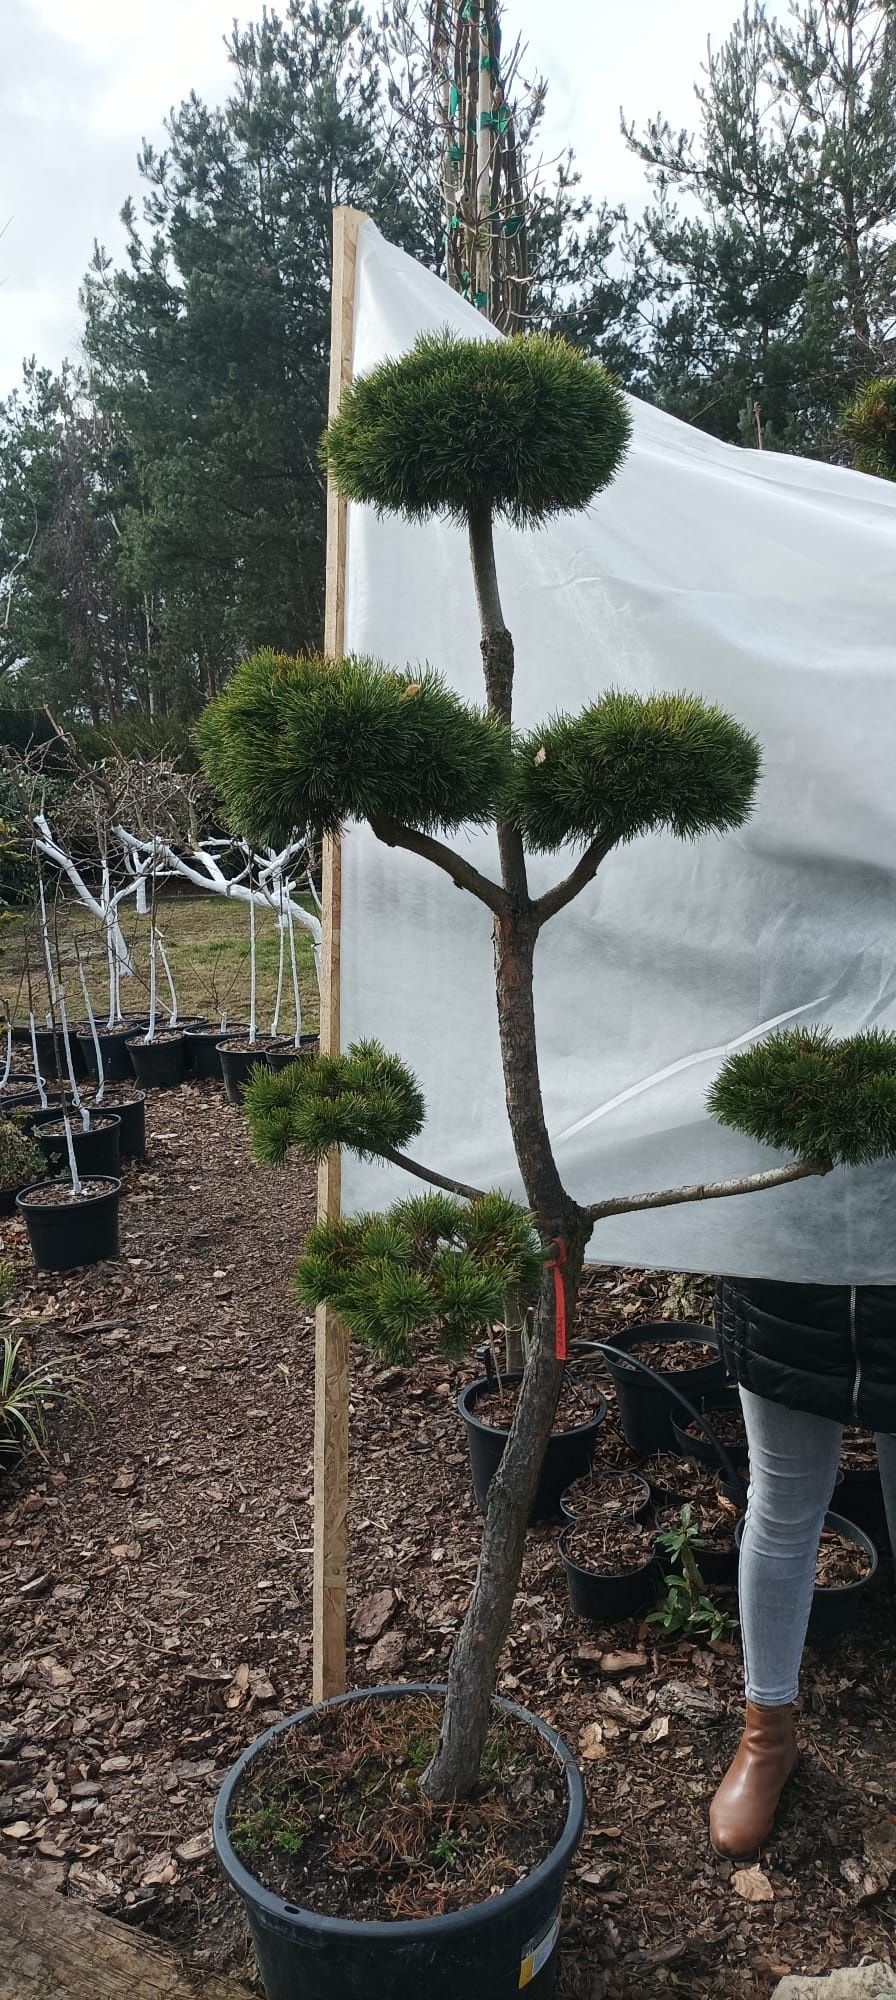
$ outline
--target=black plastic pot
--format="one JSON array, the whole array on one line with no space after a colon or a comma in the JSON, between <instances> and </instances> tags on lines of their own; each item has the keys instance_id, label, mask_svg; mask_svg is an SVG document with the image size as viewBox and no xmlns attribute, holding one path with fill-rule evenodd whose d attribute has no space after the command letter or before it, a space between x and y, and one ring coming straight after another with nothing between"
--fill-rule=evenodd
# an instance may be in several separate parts
<instances>
[{"instance_id":1,"label":"black plastic pot","mask_svg":"<svg viewBox=\"0 0 896 2000\"><path fill-rule=\"evenodd\" d=\"M851 1628L857 1616L863 1595L873 1583L878 1567L878 1554L871 1537L853 1522L834 1512L826 1514L824 1526L857 1546L866 1554L869 1567L866 1575L850 1585L835 1587L815 1586L806 1641L815 1648L822 1647ZM735 1531L735 1540L739 1551L746 1522L740 1521Z\"/></svg>"},{"instance_id":2,"label":"black plastic pot","mask_svg":"<svg viewBox=\"0 0 896 2000\"><path fill-rule=\"evenodd\" d=\"M80 1200L52 1205L31 1201L46 1185L69 1186L63 1181L33 1184L18 1194L16 1208L24 1218L35 1263L40 1271L68 1271L119 1256L118 1217L121 1182L117 1178L102 1176L106 1184L103 1192L86 1196Z\"/></svg>"},{"instance_id":3,"label":"black plastic pot","mask_svg":"<svg viewBox=\"0 0 896 2000\"><path fill-rule=\"evenodd\" d=\"M694 1547L694 1556L706 1586L732 1585L736 1582L739 1562L739 1542L736 1531L741 1525L739 1520L732 1530L730 1539L721 1545L699 1544ZM682 1565L665 1550L660 1548L657 1541L656 1548L657 1561L664 1574L680 1573ZM686 1504L686 1497L679 1503L677 1499L670 1504L674 1506Z\"/></svg>"},{"instance_id":4,"label":"black plastic pot","mask_svg":"<svg viewBox=\"0 0 896 2000\"><path fill-rule=\"evenodd\" d=\"M650 1513L653 1504L650 1486L647 1480L636 1473L626 1472L623 1476L629 1479L641 1489L643 1496L632 1511L632 1520L641 1521ZM570 1497L571 1488L566 1488L560 1497L560 1512L564 1520L571 1523L583 1517L581 1510L577 1513L575 1505ZM617 1475L617 1468L607 1468L610 1477Z\"/></svg>"},{"instance_id":5,"label":"black plastic pot","mask_svg":"<svg viewBox=\"0 0 896 2000\"><path fill-rule=\"evenodd\" d=\"M35 1039L40 1073L45 1080L67 1075L64 1041L60 1028L55 1036L51 1029L36 1029ZM75 1078L87 1076L88 1071L80 1041L80 1030L69 1027L69 1039ZM59 1053L59 1062L57 1066L57 1045ZM30 1030L27 1042L30 1047Z\"/></svg>"},{"instance_id":6,"label":"black plastic pot","mask_svg":"<svg viewBox=\"0 0 896 2000\"><path fill-rule=\"evenodd\" d=\"M21 1186L14 1187L0 1188L0 1218L7 1218L15 1213L17 1198L22 1190Z\"/></svg>"},{"instance_id":7,"label":"black plastic pot","mask_svg":"<svg viewBox=\"0 0 896 2000\"><path fill-rule=\"evenodd\" d=\"M187 1077L195 1076L194 1063L194 1047L191 1038L191 1031L207 1030L211 1024L208 1017L198 1016L180 1016L177 1024L184 1032L184 1072Z\"/></svg>"},{"instance_id":8,"label":"black plastic pot","mask_svg":"<svg viewBox=\"0 0 896 2000\"><path fill-rule=\"evenodd\" d=\"M91 1115L91 1128L84 1130L76 1113L71 1119L73 1148L79 1173L85 1176L104 1175L117 1176L120 1163L120 1120L117 1114L103 1110ZM59 1112L47 1111L35 1119L33 1126L35 1140L48 1165L58 1173L67 1165L67 1148L64 1134L50 1136L45 1130L46 1126L58 1122Z\"/></svg>"},{"instance_id":9,"label":"black plastic pot","mask_svg":"<svg viewBox=\"0 0 896 2000\"><path fill-rule=\"evenodd\" d=\"M188 1059L196 1080L216 1080L220 1082L222 1078L221 1060L219 1045L230 1038L237 1038L245 1034L245 1028L239 1026L227 1031L211 1026L206 1028L190 1027L185 1028L185 1051L189 1051Z\"/></svg>"},{"instance_id":10,"label":"black plastic pot","mask_svg":"<svg viewBox=\"0 0 896 2000\"><path fill-rule=\"evenodd\" d=\"M166 1033L166 1039L146 1042L142 1034L131 1035L127 1042L136 1079L143 1090L178 1088L184 1080L184 1038L182 1034L170 1035Z\"/></svg>"},{"instance_id":11,"label":"black plastic pot","mask_svg":"<svg viewBox=\"0 0 896 2000\"><path fill-rule=\"evenodd\" d=\"M589 1471L593 1460L599 1428L607 1412L606 1399L595 1390L596 1411L593 1418L570 1430L554 1433L549 1439L530 1518L530 1522L559 1518L561 1494L578 1478ZM484 1513L489 1486L502 1458L509 1431L482 1422L476 1415L476 1405L491 1393L491 1386L485 1377L468 1385L458 1398L458 1408L466 1427L475 1498L480 1509ZM505 1385L513 1386L522 1379L521 1373L512 1373L503 1377Z\"/></svg>"},{"instance_id":12,"label":"black plastic pot","mask_svg":"<svg viewBox=\"0 0 896 2000\"><path fill-rule=\"evenodd\" d=\"M685 1428L687 1421L684 1411L679 1410L671 1419L675 1443L674 1448L684 1457L691 1457L717 1470L721 1462L719 1451L704 1434L695 1428L691 1433ZM716 1394L702 1404L701 1415L711 1431L715 1413L727 1413L741 1409L738 1390L733 1388ZM742 1447L731 1445L726 1447L728 1456L739 1470L746 1470L750 1461L745 1439Z\"/></svg>"},{"instance_id":13,"label":"black plastic pot","mask_svg":"<svg viewBox=\"0 0 896 2000\"><path fill-rule=\"evenodd\" d=\"M104 1078L108 1081L133 1081L134 1074L128 1042L135 1028L131 1025L112 1029L97 1029L97 1039L99 1043ZM83 1055L87 1074L98 1082L96 1052L93 1037L89 1031L79 1031L77 1040Z\"/></svg>"},{"instance_id":14,"label":"black plastic pot","mask_svg":"<svg viewBox=\"0 0 896 2000\"><path fill-rule=\"evenodd\" d=\"M247 1049L232 1047L226 1039L220 1039L217 1044L225 1090L228 1101L233 1104L241 1104L252 1072L258 1066L266 1066L267 1052L262 1043Z\"/></svg>"},{"instance_id":15,"label":"black plastic pot","mask_svg":"<svg viewBox=\"0 0 896 2000\"><path fill-rule=\"evenodd\" d=\"M672 1425L677 1406L660 1379L654 1379L606 1355L606 1366L617 1392L621 1424L626 1440L635 1451L647 1455L659 1450L678 1450ZM639 1345L667 1344L685 1342L719 1348L715 1329L687 1324L662 1322L655 1324L642 1324L614 1334L609 1344L618 1350L635 1352ZM674 1385L697 1410L726 1386L725 1365L720 1356L717 1362L674 1372Z\"/></svg>"},{"instance_id":16,"label":"black plastic pot","mask_svg":"<svg viewBox=\"0 0 896 2000\"><path fill-rule=\"evenodd\" d=\"M36 1105L40 1108L40 1096L37 1089L24 1086L20 1089L9 1088L0 1095L0 1115L6 1115L15 1111L24 1110Z\"/></svg>"},{"instance_id":17,"label":"black plastic pot","mask_svg":"<svg viewBox=\"0 0 896 2000\"><path fill-rule=\"evenodd\" d=\"M568 1555L567 1546L572 1524L561 1533L558 1548L565 1570L571 1607L575 1615L605 1625L616 1623L636 1616L655 1601L658 1594L661 1572L655 1554L651 1553L644 1563L628 1571L599 1573L581 1566Z\"/></svg>"},{"instance_id":18,"label":"black plastic pot","mask_svg":"<svg viewBox=\"0 0 896 2000\"><path fill-rule=\"evenodd\" d=\"M319 1053L319 1036L315 1034L302 1034L298 1046L292 1041L270 1047L267 1052L267 1061L271 1070L276 1073L285 1069L297 1060L312 1058Z\"/></svg>"},{"instance_id":19,"label":"black plastic pot","mask_svg":"<svg viewBox=\"0 0 896 2000\"><path fill-rule=\"evenodd\" d=\"M145 1095L141 1094L133 1098L117 1099L114 1086L111 1086L108 1099L104 1096L102 1104L98 1107L91 1106L91 1115L96 1108L98 1114L108 1111L114 1113L120 1122L119 1146L121 1157L144 1158L146 1149Z\"/></svg>"},{"instance_id":20,"label":"black plastic pot","mask_svg":"<svg viewBox=\"0 0 896 2000\"><path fill-rule=\"evenodd\" d=\"M262 1887L239 1860L229 1840L227 1824L232 1795L245 1768L271 1738L322 1712L310 1708L276 1725L251 1746L227 1776L216 1803L212 1832L219 1865L244 1904L268 2000L397 2000L513 2000L522 1988L536 2000L544 2000L555 1984L561 1901L565 1879L582 1835L585 1813L584 1787L571 1753L552 1729L511 1702L494 1697L494 1707L539 1731L563 1766L570 1798L566 1822L556 1846L530 1874L487 1902L442 1916L410 1921L366 1922L324 1917L290 1903ZM376 1697L383 1700L423 1693L442 1695L445 1690L412 1684L351 1693L321 1706L327 1708Z\"/></svg>"}]
</instances>

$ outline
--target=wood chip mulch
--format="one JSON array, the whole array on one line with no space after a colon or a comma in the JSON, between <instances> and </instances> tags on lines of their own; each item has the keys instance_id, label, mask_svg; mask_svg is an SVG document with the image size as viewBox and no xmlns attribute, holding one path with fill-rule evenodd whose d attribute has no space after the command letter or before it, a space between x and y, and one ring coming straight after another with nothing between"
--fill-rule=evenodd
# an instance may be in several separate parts
<instances>
[{"instance_id":1,"label":"wood chip mulch","mask_svg":"<svg viewBox=\"0 0 896 2000\"><path fill-rule=\"evenodd\" d=\"M0 1247L21 1273L8 1316L24 1323L36 1355L78 1354L90 1416L73 1409L56 1421L47 1465L29 1459L0 1488L0 1854L38 1857L67 1893L159 1936L197 1964L252 1979L246 1926L210 1855L210 1808L223 1773L252 1735L309 1700L313 1332L290 1298L289 1271L314 1205L310 1175L262 1170L249 1160L243 1117L209 1084L148 1098L149 1159L126 1179L120 1262L63 1278L34 1275L20 1223L0 1223ZM742 1672L736 1649L665 1643L635 1624L600 1632L570 1617L552 1526L534 1528L499 1688L558 1725L580 1756L590 1792L589 1827L567 1898L559 2000L767 2000L780 1976L896 1954L896 1634L891 1566L885 1563L852 1632L805 1666L803 1733L807 1751L760 1869L735 1871L709 1850L706 1806L738 1735ZM351 1682L440 1677L474 1574L480 1527L454 1397L471 1374L431 1357L408 1375L356 1355L352 1388ZM638 1319L704 1317L712 1289L658 1274L596 1272L587 1279L579 1331L605 1337Z\"/></svg>"}]
</instances>

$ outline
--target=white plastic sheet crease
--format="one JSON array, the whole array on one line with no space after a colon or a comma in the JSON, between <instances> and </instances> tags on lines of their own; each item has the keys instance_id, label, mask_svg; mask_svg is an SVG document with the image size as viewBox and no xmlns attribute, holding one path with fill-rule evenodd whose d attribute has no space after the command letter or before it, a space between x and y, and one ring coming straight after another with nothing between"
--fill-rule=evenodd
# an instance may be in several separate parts
<instances>
[{"instance_id":1,"label":"white plastic sheet crease","mask_svg":"<svg viewBox=\"0 0 896 2000\"><path fill-rule=\"evenodd\" d=\"M654 835L612 855L586 893L547 927L538 946L536 999L546 1115L565 1182L583 1200L768 1167L774 1155L716 1126L705 1113L704 1093L724 1054L778 1023L824 1021L841 1033L896 1020L896 486L823 464L733 448L633 400L634 443L618 480L588 511L533 534L499 529L496 548L506 616L516 642L515 720L526 729L560 707L574 712L607 687L690 690L722 705L761 738L765 764L754 817L742 832L689 845ZM350 827L343 847L342 1042L373 1035L408 1059L424 1086L429 1113L416 1156L466 1181L521 1192L506 1116L495 1018L490 913L423 860L381 846L365 828ZM608 1220L593 1234L590 1256L606 1261L824 1283L896 1282L896 1166L887 1163L744 1198ZM464 534L442 522L418 528L353 507L349 524L346 648L396 664L430 661L469 699L483 699L476 609ZM420 331L449 325L467 337L492 337L483 318L366 223L361 232L355 315L354 372L408 349ZM398 1170L344 1160L345 1210L382 1206L410 1184ZM534 892L567 871L566 856L531 859ZM460 836L479 868L497 867L491 833Z\"/></svg>"}]
</instances>

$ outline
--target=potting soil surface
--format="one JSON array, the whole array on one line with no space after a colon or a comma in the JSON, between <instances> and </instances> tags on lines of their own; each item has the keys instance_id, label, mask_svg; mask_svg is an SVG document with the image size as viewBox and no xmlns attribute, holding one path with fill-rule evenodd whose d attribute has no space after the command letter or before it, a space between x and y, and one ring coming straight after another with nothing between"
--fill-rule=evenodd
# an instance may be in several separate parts
<instances>
[{"instance_id":1,"label":"potting soil surface","mask_svg":"<svg viewBox=\"0 0 896 2000\"><path fill-rule=\"evenodd\" d=\"M4 1317L24 1323L38 1358L76 1353L91 1415L74 1408L53 1421L47 1464L32 1457L5 1480L0 1501L0 1830L3 1851L37 1857L67 1892L157 1934L202 1966L253 1976L245 1920L211 1859L210 1814L221 1776L253 1735L310 1700L313 1329L291 1300L290 1268L313 1207L313 1176L251 1163L242 1115L213 1084L148 1097L149 1160L125 1178L119 1262L68 1276L36 1276L20 1222L0 1225L0 1245L17 1265L18 1287ZM738 1737L743 1684L737 1647L657 1639L655 1627L594 1628L571 1617L553 1526L531 1530L511 1635L500 1664L499 1688L555 1724L579 1755L589 1788L589 1826L567 1890L558 2000L767 2000L781 1975L896 1957L893 1808L896 1779L896 1636L889 1564L863 1597L850 1633L805 1663L802 1760L758 1874L715 1858L705 1833L708 1803ZM473 1374L431 1355L412 1370L385 1368L355 1351L352 1366L349 1684L440 1676L472 1582L481 1532L454 1395ZM661 1274L601 1271L587 1277L578 1329L603 1339L639 1320L706 1318L707 1288Z\"/></svg>"},{"instance_id":2,"label":"potting soil surface","mask_svg":"<svg viewBox=\"0 0 896 2000\"><path fill-rule=\"evenodd\" d=\"M864 1548L829 1528L822 1535L816 1569L816 1584L826 1588L841 1588L857 1583L868 1575L870 1565L867 1552Z\"/></svg>"},{"instance_id":3,"label":"potting soil surface","mask_svg":"<svg viewBox=\"0 0 896 2000\"><path fill-rule=\"evenodd\" d=\"M50 1181L44 1186L31 1186L28 1195L28 1206L63 1206L110 1193L109 1179L83 1177L77 1195L69 1182Z\"/></svg>"},{"instance_id":4,"label":"potting soil surface","mask_svg":"<svg viewBox=\"0 0 896 2000\"><path fill-rule=\"evenodd\" d=\"M709 1344L683 1340L665 1344L659 1341L640 1343L633 1350L631 1359L638 1361L655 1370L667 1373L678 1373L709 1366L719 1361L719 1351Z\"/></svg>"},{"instance_id":5,"label":"potting soil surface","mask_svg":"<svg viewBox=\"0 0 896 2000\"><path fill-rule=\"evenodd\" d=\"M597 1405L595 1396L567 1376L562 1387L554 1425L555 1431L570 1430L586 1424L593 1419ZM510 1383L497 1390L482 1394L476 1401L474 1413L480 1422L489 1426L509 1430L515 1413L519 1396L519 1384Z\"/></svg>"}]
</instances>

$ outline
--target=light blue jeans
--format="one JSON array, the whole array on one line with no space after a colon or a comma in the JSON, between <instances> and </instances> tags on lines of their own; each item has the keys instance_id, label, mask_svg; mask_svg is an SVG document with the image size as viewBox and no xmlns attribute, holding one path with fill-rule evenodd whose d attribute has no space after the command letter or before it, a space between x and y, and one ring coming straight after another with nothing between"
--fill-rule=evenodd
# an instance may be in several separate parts
<instances>
[{"instance_id":1,"label":"light blue jeans","mask_svg":"<svg viewBox=\"0 0 896 2000\"><path fill-rule=\"evenodd\" d=\"M779 1706L795 1701L814 1587L816 1559L825 1515L832 1502L844 1426L823 1417L792 1410L741 1388L741 1397L750 1451L750 1487L739 1569L739 1594L747 1699L760 1706ZM896 1437L879 1433L876 1439L891 1541L896 1551Z\"/></svg>"}]
</instances>

